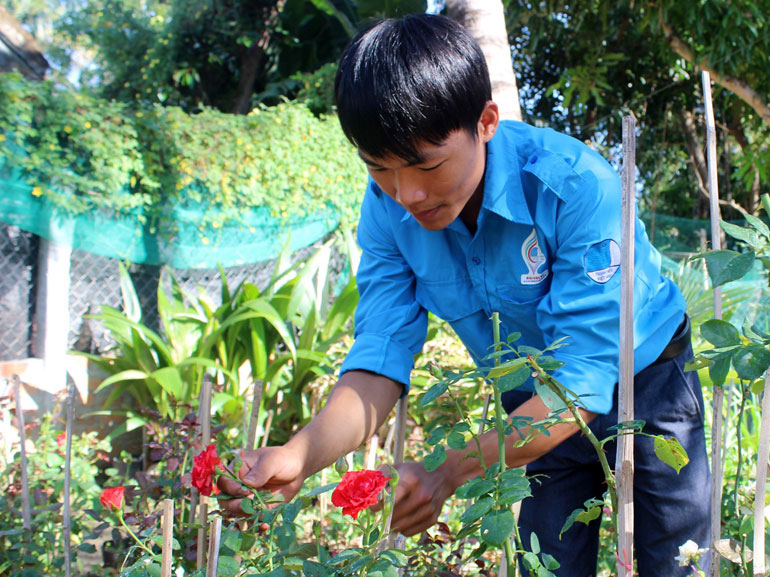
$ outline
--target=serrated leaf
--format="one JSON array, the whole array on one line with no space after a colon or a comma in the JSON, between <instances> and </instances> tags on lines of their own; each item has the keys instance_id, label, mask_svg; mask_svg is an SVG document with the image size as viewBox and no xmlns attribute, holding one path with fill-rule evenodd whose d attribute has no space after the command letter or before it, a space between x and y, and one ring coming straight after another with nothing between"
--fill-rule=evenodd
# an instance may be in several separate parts
<instances>
[{"instance_id":1,"label":"serrated leaf","mask_svg":"<svg viewBox=\"0 0 770 577\"><path fill-rule=\"evenodd\" d=\"M530 377L532 372L528 366L522 366L516 370L499 378L497 382L497 385L501 393L503 393L517 388L524 384Z\"/></svg>"},{"instance_id":2,"label":"serrated leaf","mask_svg":"<svg viewBox=\"0 0 770 577\"><path fill-rule=\"evenodd\" d=\"M654 436L654 451L657 457L664 463L672 467L678 474L684 466L689 463L689 458L686 452L677 439L673 437L667 438L660 435Z\"/></svg>"},{"instance_id":3,"label":"serrated leaf","mask_svg":"<svg viewBox=\"0 0 770 577\"><path fill-rule=\"evenodd\" d=\"M520 357L515 359L505 362L491 369L490 370L487 376L491 379L499 378L512 373L518 369L528 361L525 357Z\"/></svg>"},{"instance_id":4,"label":"serrated leaf","mask_svg":"<svg viewBox=\"0 0 770 577\"><path fill-rule=\"evenodd\" d=\"M502 545L512 532L514 528L515 520L512 511L506 509L501 511L494 511L484 516L482 520L480 533L482 541L493 546L498 546Z\"/></svg>"},{"instance_id":5,"label":"serrated leaf","mask_svg":"<svg viewBox=\"0 0 770 577\"><path fill-rule=\"evenodd\" d=\"M759 235L757 231L749 228L746 228L723 221L721 221L720 224L722 229L729 235L750 245L753 249L758 250L763 246Z\"/></svg>"},{"instance_id":6,"label":"serrated leaf","mask_svg":"<svg viewBox=\"0 0 770 577\"><path fill-rule=\"evenodd\" d=\"M425 393L420 401L420 406L425 406L427 405L445 393L448 388L448 382L445 380L439 382L434 385Z\"/></svg>"},{"instance_id":7,"label":"serrated leaf","mask_svg":"<svg viewBox=\"0 0 770 577\"><path fill-rule=\"evenodd\" d=\"M750 214L746 214L745 217L748 223L756 230L765 237L770 238L770 230L764 221L761 220L761 219Z\"/></svg>"},{"instance_id":8,"label":"serrated leaf","mask_svg":"<svg viewBox=\"0 0 770 577\"><path fill-rule=\"evenodd\" d=\"M424 458L423 464L426 471L430 472L438 468L446 459L447 455L445 447L440 444L435 446L431 454Z\"/></svg>"},{"instance_id":9,"label":"serrated leaf","mask_svg":"<svg viewBox=\"0 0 770 577\"><path fill-rule=\"evenodd\" d=\"M539 540L536 534L533 531L530 536L530 548L532 552L537 556L540 552L540 547Z\"/></svg>"},{"instance_id":10,"label":"serrated leaf","mask_svg":"<svg viewBox=\"0 0 770 577\"><path fill-rule=\"evenodd\" d=\"M456 431L451 431L447 438L447 445L451 448L455 450L462 450L466 448L467 444L463 434Z\"/></svg>"},{"instance_id":11,"label":"serrated leaf","mask_svg":"<svg viewBox=\"0 0 770 577\"><path fill-rule=\"evenodd\" d=\"M464 524L472 523L483 516L492 509L495 504L495 500L488 496L485 496L472 505L465 511L461 517L461 522Z\"/></svg>"},{"instance_id":12,"label":"serrated leaf","mask_svg":"<svg viewBox=\"0 0 770 577\"><path fill-rule=\"evenodd\" d=\"M491 480L479 478L475 478L466 482L457 489L456 494L457 497L463 499L472 499L488 493L495 488L495 483Z\"/></svg>"},{"instance_id":13,"label":"serrated leaf","mask_svg":"<svg viewBox=\"0 0 770 577\"><path fill-rule=\"evenodd\" d=\"M550 411L556 411L563 410L567 408L566 404L562 401L550 387L544 384L538 379L533 379L535 391L538 396Z\"/></svg>"}]
</instances>

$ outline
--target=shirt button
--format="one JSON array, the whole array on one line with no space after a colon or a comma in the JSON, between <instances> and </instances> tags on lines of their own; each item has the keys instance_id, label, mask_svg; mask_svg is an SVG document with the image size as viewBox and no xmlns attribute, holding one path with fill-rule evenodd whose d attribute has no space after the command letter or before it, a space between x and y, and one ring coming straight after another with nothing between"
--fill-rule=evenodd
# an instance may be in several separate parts
<instances>
[{"instance_id":1,"label":"shirt button","mask_svg":"<svg viewBox=\"0 0 770 577\"><path fill-rule=\"evenodd\" d=\"M482 260L478 257L474 257L473 256L472 261L475 265L479 265L481 261Z\"/></svg>"},{"instance_id":2,"label":"shirt button","mask_svg":"<svg viewBox=\"0 0 770 577\"><path fill-rule=\"evenodd\" d=\"M533 164L537 162L538 158L537 156L533 156L530 161Z\"/></svg>"}]
</instances>

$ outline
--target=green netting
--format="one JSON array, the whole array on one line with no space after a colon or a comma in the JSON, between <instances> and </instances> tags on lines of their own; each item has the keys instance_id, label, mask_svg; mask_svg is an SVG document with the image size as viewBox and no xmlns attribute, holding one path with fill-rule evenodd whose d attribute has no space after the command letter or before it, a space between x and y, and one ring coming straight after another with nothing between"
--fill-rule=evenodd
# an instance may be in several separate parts
<instances>
[{"instance_id":1,"label":"green netting","mask_svg":"<svg viewBox=\"0 0 770 577\"><path fill-rule=\"evenodd\" d=\"M104 214L96 212L74 215L63 214L62 210L43 198L37 198L32 194L33 188L20 180L6 175L0 181L0 221L62 244L104 256L128 260L132 262L156 265L166 264L179 269L214 268L220 264L226 267L265 261L276 258L288 240L292 251L310 245L323 237L339 225L339 218L329 211L284 221L273 217L267 209L246 210L241 213L237 222L214 228L200 225L205 207L170 207L157 224L142 223L142 215L136 212L124 215Z\"/></svg>"}]
</instances>

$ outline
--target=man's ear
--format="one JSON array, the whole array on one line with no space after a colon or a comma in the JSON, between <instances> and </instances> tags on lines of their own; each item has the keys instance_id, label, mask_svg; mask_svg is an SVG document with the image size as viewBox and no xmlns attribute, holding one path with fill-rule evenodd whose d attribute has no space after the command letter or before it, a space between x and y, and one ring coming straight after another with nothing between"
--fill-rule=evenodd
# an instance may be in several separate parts
<instances>
[{"instance_id":1,"label":"man's ear","mask_svg":"<svg viewBox=\"0 0 770 577\"><path fill-rule=\"evenodd\" d=\"M500 119L498 105L492 100L486 102L479 119L478 124L478 135L480 140L485 143L490 141L496 132Z\"/></svg>"}]
</instances>

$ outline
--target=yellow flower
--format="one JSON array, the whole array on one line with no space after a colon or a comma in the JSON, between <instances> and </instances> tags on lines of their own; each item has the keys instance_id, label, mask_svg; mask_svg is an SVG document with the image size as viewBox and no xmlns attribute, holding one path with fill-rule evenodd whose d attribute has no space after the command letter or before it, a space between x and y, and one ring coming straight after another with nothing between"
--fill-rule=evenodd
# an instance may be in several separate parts
<instances>
[{"instance_id":1,"label":"yellow flower","mask_svg":"<svg viewBox=\"0 0 770 577\"><path fill-rule=\"evenodd\" d=\"M131 187L135 187L137 181L135 176L132 176L130 179L130 185Z\"/></svg>"},{"instance_id":2,"label":"yellow flower","mask_svg":"<svg viewBox=\"0 0 770 577\"><path fill-rule=\"evenodd\" d=\"M38 197L42 196L43 192L41 188L39 187L34 187L32 191L32 195L36 197Z\"/></svg>"},{"instance_id":3,"label":"yellow flower","mask_svg":"<svg viewBox=\"0 0 770 577\"><path fill-rule=\"evenodd\" d=\"M0 142L2 142L6 139L5 135L0 134Z\"/></svg>"},{"instance_id":4,"label":"yellow flower","mask_svg":"<svg viewBox=\"0 0 770 577\"><path fill-rule=\"evenodd\" d=\"M86 121L84 125L84 126L86 129L90 129L92 125L91 124L89 121Z\"/></svg>"},{"instance_id":5,"label":"yellow flower","mask_svg":"<svg viewBox=\"0 0 770 577\"><path fill-rule=\"evenodd\" d=\"M65 125L63 129L65 133L69 134L72 132L72 128L68 125Z\"/></svg>"},{"instance_id":6,"label":"yellow flower","mask_svg":"<svg viewBox=\"0 0 770 577\"><path fill-rule=\"evenodd\" d=\"M207 245L211 242L210 241L208 237L202 237L202 239L201 240L204 245Z\"/></svg>"}]
</instances>

